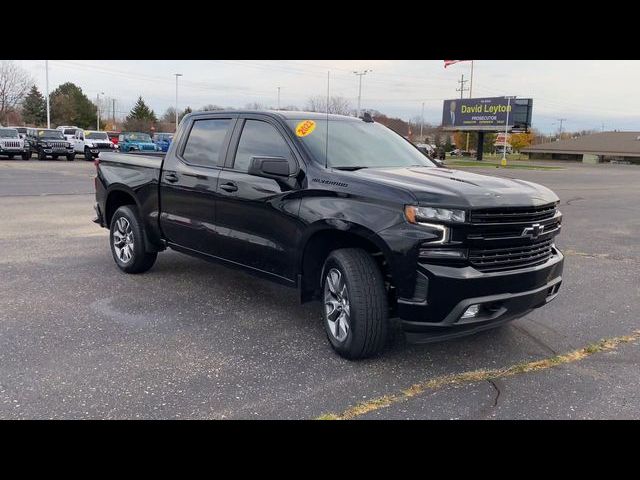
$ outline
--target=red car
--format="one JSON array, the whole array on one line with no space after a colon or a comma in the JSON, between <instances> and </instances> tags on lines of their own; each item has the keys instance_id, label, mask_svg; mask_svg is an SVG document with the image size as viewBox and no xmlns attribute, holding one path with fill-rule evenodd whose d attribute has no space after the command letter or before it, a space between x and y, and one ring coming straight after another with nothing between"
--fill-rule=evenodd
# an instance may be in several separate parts
<instances>
[{"instance_id":1,"label":"red car","mask_svg":"<svg viewBox=\"0 0 640 480\"><path fill-rule=\"evenodd\" d=\"M119 136L121 132L109 131L107 131L108 136L110 141L116 146L118 145L118 142Z\"/></svg>"}]
</instances>

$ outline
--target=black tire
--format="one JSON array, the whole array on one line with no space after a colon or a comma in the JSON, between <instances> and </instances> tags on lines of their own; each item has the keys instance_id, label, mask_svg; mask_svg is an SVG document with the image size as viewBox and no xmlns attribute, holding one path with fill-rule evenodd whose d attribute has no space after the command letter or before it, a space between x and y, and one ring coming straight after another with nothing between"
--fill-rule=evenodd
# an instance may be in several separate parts
<instances>
[{"instance_id":1,"label":"black tire","mask_svg":"<svg viewBox=\"0 0 640 480\"><path fill-rule=\"evenodd\" d=\"M67 162L68 161L74 161L75 157L75 154L69 154L71 155L66 155Z\"/></svg>"},{"instance_id":2,"label":"black tire","mask_svg":"<svg viewBox=\"0 0 640 480\"><path fill-rule=\"evenodd\" d=\"M124 272L133 274L146 272L152 267L156 260L157 256L157 252L147 252L144 239L144 232L142 224L138 217L136 206L126 205L117 209L111 220L110 227L110 247L114 260L119 268ZM133 246L131 257L124 261L119 256L114 243L114 233L118 229L117 222L123 217L129 224L132 236Z\"/></svg>"},{"instance_id":3,"label":"black tire","mask_svg":"<svg viewBox=\"0 0 640 480\"><path fill-rule=\"evenodd\" d=\"M26 160L25 161L30 159L32 155L31 156L31 152L26 152L28 153L23 153L21 156L22 160Z\"/></svg>"},{"instance_id":4,"label":"black tire","mask_svg":"<svg viewBox=\"0 0 640 480\"><path fill-rule=\"evenodd\" d=\"M323 322L328 339L335 351L340 355L349 359L361 359L377 355L382 351L385 345L388 332L388 314L387 293L385 288L382 274L373 257L363 250L358 248L346 248L333 251L326 260L322 273L322 302ZM346 285L347 306L349 311L348 322L348 330L345 338L341 340L332 332L328 319L329 314L325 298L328 293L329 288L327 276L336 270L340 272L341 278Z\"/></svg>"},{"instance_id":5,"label":"black tire","mask_svg":"<svg viewBox=\"0 0 640 480\"><path fill-rule=\"evenodd\" d=\"M59 157L59 155L52 155L52 159L55 160L57 160Z\"/></svg>"},{"instance_id":6,"label":"black tire","mask_svg":"<svg viewBox=\"0 0 640 480\"><path fill-rule=\"evenodd\" d=\"M38 160L46 160L46 155L44 151L42 150L38 150L37 154L38 156Z\"/></svg>"},{"instance_id":7,"label":"black tire","mask_svg":"<svg viewBox=\"0 0 640 480\"><path fill-rule=\"evenodd\" d=\"M14 154L9 154L8 156L8 160L9 158L10 160L14 158Z\"/></svg>"},{"instance_id":8,"label":"black tire","mask_svg":"<svg viewBox=\"0 0 640 480\"><path fill-rule=\"evenodd\" d=\"M84 157L86 161L92 161L93 159L91 152L87 149L85 149L84 153Z\"/></svg>"}]
</instances>

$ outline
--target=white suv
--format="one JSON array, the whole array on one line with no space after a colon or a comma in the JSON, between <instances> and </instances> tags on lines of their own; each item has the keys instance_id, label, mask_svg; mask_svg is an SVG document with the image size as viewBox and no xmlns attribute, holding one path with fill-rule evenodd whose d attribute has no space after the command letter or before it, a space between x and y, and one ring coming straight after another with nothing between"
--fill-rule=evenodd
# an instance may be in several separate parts
<instances>
[{"instance_id":1,"label":"white suv","mask_svg":"<svg viewBox=\"0 0 640 480\"><path fill-rule=\"evenodd\" d=\"M59 126L58 125L57 130L61 130L66 139L72 143L73 143L73 139L76 133L79 128L75 126Z\"/></svg>"},{"instance_id":2,"label":"white suv","mask_svg":"<svg viewBox=\"0 0 640 480\"><path fill-rule=\"evenodd\" d=\"M75 153L83 153L86 160L91 160L99 155L100 151L115 151L115 145L109 138L107 132L78 129L71 140Z\"/></svg>"}]
</instances>

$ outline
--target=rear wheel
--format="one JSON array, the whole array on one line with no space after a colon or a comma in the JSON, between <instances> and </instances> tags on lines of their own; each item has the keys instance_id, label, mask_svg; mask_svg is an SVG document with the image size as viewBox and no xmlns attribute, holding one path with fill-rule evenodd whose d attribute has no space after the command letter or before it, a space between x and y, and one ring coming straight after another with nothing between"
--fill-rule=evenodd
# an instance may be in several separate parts
<instances>
[{"instance_id":1,"label":"rear wheel","mask_svg":"<svg viewBox=\"0 0 640 480\"><path fill-rule=\"evenodd\" d=\"M126 205L117 209L111 220L110 227L110 244L113 257L116 263L121 270L127 273L142 273L150 269L153 265L157 257L157 252L147 252L144 239L144 231L136 210L134 206Z\"/></svg>"},{"instance_id":2,"label":"rear wheel","mask_svg":"<svg viewBox=\"0 0 640 480\"><path fill-rule=\"evenodd\" d=\"M329 341L336 352L345 358L354 359L361 359L379 354L385 346L388 328L388 315L387 296L381 271L373 258L366 251L356 248L338 249L331 253L325 263L322 276L324 326Z\"/></svg>"}]
</instances>

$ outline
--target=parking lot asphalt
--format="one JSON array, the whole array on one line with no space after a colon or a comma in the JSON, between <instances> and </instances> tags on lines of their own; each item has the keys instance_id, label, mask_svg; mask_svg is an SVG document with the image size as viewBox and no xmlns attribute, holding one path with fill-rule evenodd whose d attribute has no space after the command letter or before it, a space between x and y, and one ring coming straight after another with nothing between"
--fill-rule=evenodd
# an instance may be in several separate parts
<instances>
[{"instance_id":1,"label":"parking lot asphalt","mask_svg":"<svg viewBox=\"0 0 640 480\"><path fill-rule=\"evenodd\" d=\"M577 419L582 418L640 418L640 355L638 342L640 295L640 166L563 164L564 170L468 169L476 172L530 180L550 187L560 196L564 230L556 243L566 254L563 285L556 301L503 327L460 339L425 345L408 344L395 324L390 344L382 357L354 363L334 355L322 329L319 303L298 305L296 291L234 270L169 251L160 254L155 267L144 275L124 275L114 264L108 246L108 232L93 223L93 164L79 159L74 162L0 160L0 418L228 418L356 418L360 419L505 418ZM616 339L599 348L589 347L602 339Z\"/></svg>"}]
</instances>

